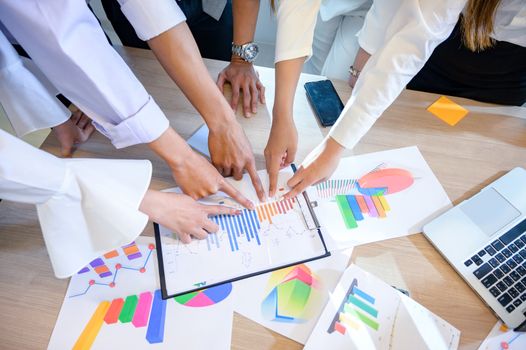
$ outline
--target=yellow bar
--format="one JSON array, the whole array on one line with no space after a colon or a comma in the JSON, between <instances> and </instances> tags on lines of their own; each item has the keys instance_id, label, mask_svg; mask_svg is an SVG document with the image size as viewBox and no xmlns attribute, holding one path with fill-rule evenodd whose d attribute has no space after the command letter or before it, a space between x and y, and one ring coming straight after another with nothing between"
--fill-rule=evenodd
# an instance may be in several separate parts
<instances>
[{"instance_id":1,"label":"yellow bar","mask_svg":"<svg viewBox=\"0 0 526 350\"><path fill-rule=\"evenodd\" d=\"M346 327L351 328L357 330L359 329L359 324L356 319L354 319L351 315L343 313L340 313L339 315L339 319L341 323L343 323Z\"/></svg>"},{"instance_id":2,"label":"yellow bar","mask_svg":"<svg viewBox=\"0 0 526 350\"><path fill-rule=\"evenodd\" d=\"M386 215L382 205L379 199L378 200L378 196L371 196L371 197L376 208L378 213L379 217L384 218L386 217Z\"/></svg>"},{"instance_id":3,"label":"yellow bar","mask_svg":"<svg viewBox=\"0 0 526 350\"><path fill-rule=\"evenodd\" d=\"M102 301L99 305L88 323L74 345L73 350L79 350L90 349L98 334L102 326L104 317L106 313L110 306L110 301Z\"/></svg>"},{"instance_id":4,"label":"yellow bar","mask_svg":"<svg viewBox=\"0 0 526 350\"><path fill-rule=\"evenodd\" d=\"M384 210L385 211L389 211L390 209L390 207L387 201L384 196L380 195L382 196L378 196L379 199Z\"/></svg>"}]
</instances>

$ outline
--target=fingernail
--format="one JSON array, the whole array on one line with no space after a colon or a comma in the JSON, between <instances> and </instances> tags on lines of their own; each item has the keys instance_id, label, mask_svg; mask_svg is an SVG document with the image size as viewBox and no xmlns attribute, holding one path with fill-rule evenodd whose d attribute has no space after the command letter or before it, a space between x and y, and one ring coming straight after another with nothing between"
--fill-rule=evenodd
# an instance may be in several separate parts
<instances>
[{"instance_id":1,"label":"fingernail","mask_svg":"<svg viewBox=\"0 0 526 350\"><path fill-rule=\"evenodd\" d=\"M241 215L242 211L240 210L235 210L234 215Z\"/></svg>"},{"instance_id":2,"label":"fingernail","mask_svg":"<svg viewBox=\"0 0 526 350\"><path fill-rule=\"evenodd\" d=\"M253 114L256 114L257 113L257 109L255 108L253 108L252 111Z\"/></svg>"}]
</instances>

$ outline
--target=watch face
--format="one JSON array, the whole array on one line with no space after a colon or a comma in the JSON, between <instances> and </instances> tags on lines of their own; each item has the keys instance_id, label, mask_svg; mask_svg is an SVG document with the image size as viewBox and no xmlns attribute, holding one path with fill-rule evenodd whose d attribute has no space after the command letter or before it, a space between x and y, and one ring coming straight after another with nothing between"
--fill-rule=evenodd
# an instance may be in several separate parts
<instances>
[{"instance_id":1,"label":"watch face","mask_svg":"<svg viewBox=\"0 0 526 350\"><path fill-rule=\"evenodd\" d=\"M251 62L255 60L259 52L259 48L258 48L257 44L253 43L249 43L244 49L244 58L249 62Z\"/></svg>"}]
</instances>

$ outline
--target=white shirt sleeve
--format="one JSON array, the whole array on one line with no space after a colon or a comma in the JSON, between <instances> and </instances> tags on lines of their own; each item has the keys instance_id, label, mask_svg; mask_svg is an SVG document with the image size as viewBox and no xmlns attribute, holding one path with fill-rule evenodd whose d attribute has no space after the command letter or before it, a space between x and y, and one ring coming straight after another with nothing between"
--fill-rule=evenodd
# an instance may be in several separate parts
<instances>
[{"instance_id":1,"label":"white shirt sleeve","mask_svg":"<svg viewBox=\"0 0 526 350\"><path fill-rule=\"evenodd\" d=\"M6 0L0 2L0 20L29 54L42 71L56 87L60 91L89 116L98 130L107 136L117 148L155 141L169 126L168 120L158 106L117 53L109 44L100 26L84 1L66 0Z\"/></svg>"},{"instance_id":2,"label":"white shirt sleeve","mask_svg":"<svg viewBox=\"0 0 526 350\"><path fill-rule=\"evenodd\" d=\"M0 31L0 103L6 112L8 120L16 133L20 137L36 130L52 127L64 123L70 116L70 112L58 100L55 96L56 90L46 78L39 72L37 67L29 60L22 59L14 49L5 36Z\"/></svg>"},{"instance_id":3,"label":"white shirt sleeve","mask_svg":"<svg viewBox=\"0 0 526 350\"><path fill-rule=\"evenodd\" d=\"M39 219L45 242L55 274L59 278L70 277L95 258L106 252L133 241L142 231L148 221L148 216L138 210L151 178L151 165L148 160L60 159L29 145L0 129L0 199L36 204Z\"/></svg>"},{"instance_id":4,"label":"white shirt sleeve","mask_svg":"<svg viewBox=\"0 0 526 350\"><path fill-rule=\"evenodd\" d=\"M318 13L321 4L321 0L304 0L290 1L277 1L277 27L275 57L275 63L282 61L303 57L311 58L312 54L312 45L315 27Z\"/></svg>"},{"instance_id":5,"label":"white shirt sleeve","mask_svg":"<svg viewBox=\"0 0 526 350\"><path fill-rule=\"evenodd\" d=\"M186 17L174 0L118 0L122 11L134 28L139 38L145 41L157 36L186 20Z\"/></svg>"},{"instance_id":6,"label":"white shirt sleeve","mask_svg":"<svg viewBox=\"0 0 526 350\"><path fill-rule=\"evenodd\" d=\"M363 69L350 98L337 122L332 128L329 135L345 148L353 148L385 110L391 105L408 83L424 65L436 47L450 35L467 0L447 0L442 1L428 0L404 0L386 31L386 39L381 47L371 57Z\"/></svg>"},{"instance_id":7,"label":"white shirt sleeve","mask_svg":"<svg viewBox=\"0 0 526 350\"><path fill-rule=\"evenodd\" d=\"M364 23L362 28L358 34L358 42L360 47L370 54L374 54L383 43L386 33L388 25L389 26L391 17L396 13L403 0L374 0L372 5L365 17Z\"/></svg>"}]
</instances>

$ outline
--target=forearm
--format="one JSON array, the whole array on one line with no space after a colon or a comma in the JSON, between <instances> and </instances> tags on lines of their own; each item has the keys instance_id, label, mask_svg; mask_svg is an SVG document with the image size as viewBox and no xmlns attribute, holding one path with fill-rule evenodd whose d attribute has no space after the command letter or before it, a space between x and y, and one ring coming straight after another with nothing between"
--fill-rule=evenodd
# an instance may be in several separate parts
<instances>
[{"instance_id":1,"label":"forearm","mask_svg":"<svg viewBox=\"0 0 526 350\"><path fill-rule=\"evenodd\" d=\"M294 98L297 86L305 58L306 57L301 57L276 63L275 76L276 87L275 92L275 99L273 109L274 118L293 118L293 110Z\"/></svg>"},{"instance_id":2,"label":"forearm","mask_svg":"<svg viewBox=\"0 0 526 350\"><path fill-rule=\"evenodd\" d=\"M356 56L353 64L352 65L354 68L358 73L359 74L355 76L351 76L349 82L352 88L355 85L360 73L371 56L371 54L366 51L361 47L360 47Z\"/></svg>"},{"instance_id":3,"label":"forearm","mask_svg":"<svg viewBox=\"0 0 526 350\"><path fill-rule=\"evenodd\" d=\"M175 131L172 127L169 127L158 139L148 144L148 147L169 165L172 170L180 167L191 152L193 152L184 139L179 135Z\"/></svg>"},{"instance_id":4,"label":"forearm","mask_svg":"<svg viewBox=\"0 0 526 350\"><path fill-rule=\"evenodd\" d=\"M232 2L233 12L233 40L234 44L241 45L253 41L256 27L259 10L260 0L235 0ZM239 61L246 62L236 55L232 55L232 61Z\"/></svg>"},{"instance_id":5,"label":"forearm","mask_svg":"<svg viewBox=\"0 0 526 350\"><path fill-rule=\"evenodd\" d=\"M198 48L186 23L184 22L153 38L147 42L168 74L173 79L193 105L203 117L210 128L214 128L216 125L223 124L226 120L233 119L233 115L228 104L210 76L208 71L199 52Z\"/></svg>"}]
</instances>

